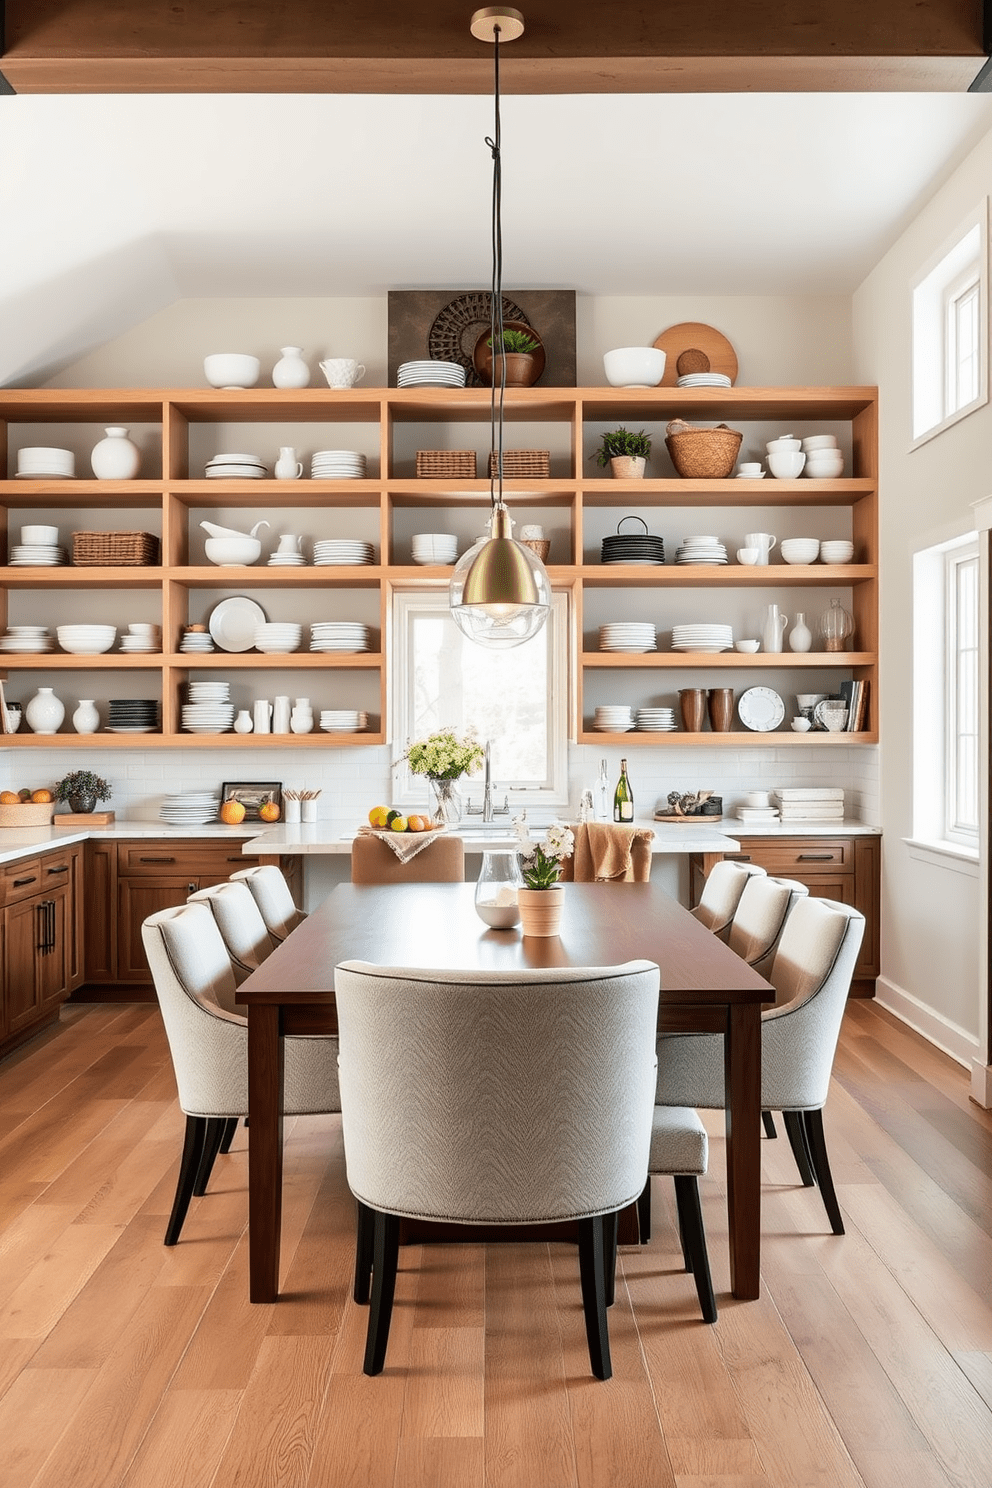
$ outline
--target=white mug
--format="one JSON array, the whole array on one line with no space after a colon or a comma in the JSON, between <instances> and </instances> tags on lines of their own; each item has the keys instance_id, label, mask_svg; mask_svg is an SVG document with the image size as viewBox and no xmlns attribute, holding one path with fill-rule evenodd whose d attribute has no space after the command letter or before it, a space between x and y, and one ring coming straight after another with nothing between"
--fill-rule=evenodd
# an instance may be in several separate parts
<instances>
[{"instance_id":1,"label":"white mug","mask_svg":"<svg viewBox=\"0 0 992 1488\"><path fill-rule=\"evenodd\" d=\"M766 533L752 533L745 535L744 544L746 549L756 548L760 551L756 562L760 565L768 565L770 552L776 545L777 539L774 535Z\"/></svg>"},{"instance_id":2,"label":"white mug","mask_svg":"<svg viewBox=\"0 0 992 1488\"><path fill-rule=\"evenodd\" d=\"M345 388L353 386L365 373L365 367L354 359L344 358L330 358L319 363L320 367L324 374L329 386L333 388Z\"/></svg>"}]
</instances>

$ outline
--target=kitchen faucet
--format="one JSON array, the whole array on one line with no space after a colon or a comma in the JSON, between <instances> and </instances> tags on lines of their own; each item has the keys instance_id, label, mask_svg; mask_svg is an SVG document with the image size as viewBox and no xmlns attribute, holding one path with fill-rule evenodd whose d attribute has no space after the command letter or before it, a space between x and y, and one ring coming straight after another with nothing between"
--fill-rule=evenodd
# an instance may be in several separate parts
<instances>
[{"instance_id":1,"label":"kitchen faucet","mask_svg":"<svg viewBox=\"0 0 992 1488\"><path fill-rule=\"evenodd\" d=\"M466 806L466 814L473 815L481 815L483 823L491 823L496 816L510 816L508 793L505 798L503 806L498 808L494 806L493 800L491 774L491 743L487 739L484 750L484 778L483 801L481 808L472 806L470 800Z\"/></svg>"}]
</instances>

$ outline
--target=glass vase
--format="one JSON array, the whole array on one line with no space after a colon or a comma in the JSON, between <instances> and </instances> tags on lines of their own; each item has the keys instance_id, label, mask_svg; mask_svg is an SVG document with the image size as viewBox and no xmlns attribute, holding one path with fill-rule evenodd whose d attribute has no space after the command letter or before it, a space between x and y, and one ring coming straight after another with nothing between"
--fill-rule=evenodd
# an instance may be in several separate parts
<instances>
[{"instance_id":1,"label":"glass vase","mask_svg":"<svg viewBox=\"0 0 992 1488\"><path fill-rule=\"evenodd\" d=\"M460 824L462 815L462 803L458 780L454 778L444 778L429 775L427 778L431 794L431 814L434 821L455 828Z\"/></svg>"},{"instance_id":2,"label":"glass vase","mask_svg":"<svg viewBox=\"0 0 992 1488\"><path fill-rule=\"evenodd\" d=\"M518 893L524 884L516 851L484 851L475 893L475 909L480 918L493 929L507 929L516 926L520 919Z\"/></svg>"}]
</instances>

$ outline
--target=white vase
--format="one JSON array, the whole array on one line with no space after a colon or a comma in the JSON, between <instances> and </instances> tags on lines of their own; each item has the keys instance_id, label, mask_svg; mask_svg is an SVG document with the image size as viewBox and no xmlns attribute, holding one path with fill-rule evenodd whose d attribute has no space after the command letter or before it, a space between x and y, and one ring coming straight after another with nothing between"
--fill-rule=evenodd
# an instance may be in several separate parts
<instances>
[{"instance_id":1,"label":"white vase","mask_svg":"<svg viewBox=\"0 0 992 1488\"><path fill-rule=\"evenodd\" d=\"M128 437L128 431L126 427L114 426L105 429L105 438L96 444L91 453L91 464L94 475L100 480L117 480L134 478L138 471L140 463L140 450Z\"/></svg>"},{"instance_id":2,"label":"white vase","mask_svg":"<svg viewBox=\"0 0 992 1488\"><path fill-rule=\"evenodd\" d=\"M254 707L253 727L256 734L268 734L271 730L272 705L265 699L255 700Z\"/></svg>"},{"instance_id":3,"label":"white vase","mask_svg":"<svg viewBox=\"0 0 992 1488\"><path fill-rule=\"evenodd\" d=\"M246 734L252 732L254 726L251 714L247 709L243 709L238 712L233 725L234 731L240 734Z\"/></svg>"},{"instance_id":4,"label":"white vase","mask_svg":"<svg viewBox=\"0 0 992 1488\"><path fill-rule=\"evenodd\" d=\"M77 707L72 716L73 725L77 733L84 734L90 734L96 732L100 725L100 715L93 699L80 699Z\"/></svg>"},{"instance_id":5,"label":"white vase","mask_svg":"<svg viewBox=\"0 0 992 1488\"><path fill-rule=\"evenodd\" d=\"M281 348L281 358L274 366L272 376L273 385L280 388L304 388L310 383L310 371L302 356L302 348L288 346Z\"/></svg>"},{"instance_id":6,"label":"white vase","mask_svg":"<svg viewBox=\"0 0 992 1488\"><path fill-rule=\"evenodd\" d=\"M805 623L803 612L797 612L793 626L788 638L790 649L795 652L809 652L812 645L812 632Z\"/></svg>"},{"instance_id":7,"label":"white vase","mask_svg":"<svg viewBox=\"0 0 992 1488\"><path fill-rule=\"evenodd\" d=\"M288 734L290 730L290 704L289 697L280 695L275 697L273 706L271 730L273 734Z\"/></svg>"},{"instance_id":8,"label":"white vase","mask_svg":"<svg viewBox=\"0 0 992 1488\"><path fill-rule=\"evenodd\" d=\"M55 694L51 687L39 687L38 691L28 702L25 709L25 717L30 728L37 734L55 734L65 718L65 707Z\"/></svg>"}]
</instances>

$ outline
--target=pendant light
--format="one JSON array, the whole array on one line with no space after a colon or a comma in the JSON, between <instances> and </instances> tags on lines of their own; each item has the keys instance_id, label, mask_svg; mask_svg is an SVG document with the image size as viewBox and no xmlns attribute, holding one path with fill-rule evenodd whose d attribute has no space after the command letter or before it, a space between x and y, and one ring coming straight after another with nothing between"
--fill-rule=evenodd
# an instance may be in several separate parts
<instances>
[{"instance_id":1,"label":"pendant light","mask_svg":"<svg viewBox=\"0 0 992 1488\"><path fill-rule=\"evenodd\" d=\"M490 303L490 340L493 370L490 405L491 442L490 479L490 518L488 534L465 553L454 569L448 592L452 618L466 636L481 645L504 650L521 644L539 632L551 610L551 590L546 570L534 551L512 538L512 526L503 491L503 450L505 379L503 337L501 186L501 145L499 51L501 41L513 41L524 32L523 14L502 5L475 11L470 28L476 39L492 42L494 58L494 137L486 140L493 158L492 229L492 273Z\"/></svg>"}]
</instances>

